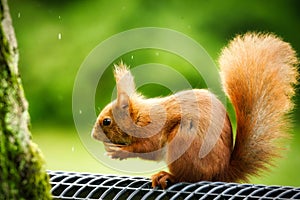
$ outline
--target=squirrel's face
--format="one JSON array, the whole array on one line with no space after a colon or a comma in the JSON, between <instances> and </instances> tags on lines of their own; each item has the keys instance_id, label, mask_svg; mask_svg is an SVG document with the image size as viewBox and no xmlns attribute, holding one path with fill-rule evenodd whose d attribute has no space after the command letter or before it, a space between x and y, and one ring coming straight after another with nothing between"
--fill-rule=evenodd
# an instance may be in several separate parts
<instances>
[{"instance_id":1,"label":"squirrel's face","mask_svg":"<svg viewBox=\"0 0 300 200\"><path fill-rule=\"evenodd\" d=\"M135 86L132 75L125 65L121 62L119 66L115 65L114 75L116 80L117 92L117 99L109 104L103 109L98 117L93 129L92 133L92 137L105 143L112 143L122 145L129 145L133 142L134 138L131 134L135 130L131 129L136 126L132 122L130 111L130 97L135 94Z\"/></svg>"},{"instance_id":2,"label":"squirrel's face","mask_svg":"<svg viewBox=\"0 0 300 200\"><path fill-rule=\"evenodd\" d=\"M132 137L121 130L118 125L114 117L114 114L119 113L118 109L119 109L116 105L116 101L114 101L106 106L101 112L99 115L92 131L92 137L96 139L105 143L111 143L124 145L128 145L132 142Z\"/></svg>"}]
</instances>

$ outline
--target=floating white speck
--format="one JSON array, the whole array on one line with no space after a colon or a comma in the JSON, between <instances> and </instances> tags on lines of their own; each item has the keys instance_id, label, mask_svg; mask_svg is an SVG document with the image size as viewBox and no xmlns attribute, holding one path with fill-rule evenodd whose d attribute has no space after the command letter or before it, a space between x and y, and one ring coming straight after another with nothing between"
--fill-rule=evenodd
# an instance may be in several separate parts
<instances>
[{"instance_id":1,"label":"floating white speck","mask_svg":"<svg viewBox=\"0 0 300 200\"><path fill-rule=\"evenodd\" d=\"M159 52L156 52L155 55L158 56L159 56Z\"/></svg>"},{"instance_id":2,"label":"floating white speck","mask_svg":"<svg viewBox=\"0 0 300 200\"><path fill-rule=\"evenodd\" d=\"M62 34L60 33L58 33L58 39L61 40L62 36Z\"/></svg>"},{"instance_id":3,"label":"floating white speck","mask_svg":"<svg viewBox=\"0 0 300 200\"><path fill-rule=\"evenodd\" d=\"M75 149L73 145L71 151L72 149L72 151L73 153Z\"/></svg>"},{"instance_id":4,"label":"floating white speck","mask_svg":"<svg viewBox=\"0 0 300 200\"><path fill-rule=\"evenodd\" d=\"M82 110L79 110L79 114L82 114Z\"/></svg>"},{"instance_id":5,"label":"floating white speck","mask_svg":"<svg viewBox=\"0 0 300 200\"><path fill-rule=\"evenodd\" d=\"M58 16L58 19L61 19L61 16Z\"/></svg>"},{"instance_id":6,"label":"floating white speck","mask_svg":"<svg viewBox=\"0 0 300 200\"><path fill-rule=\"evenodd\" d=\"M21 17L21 13L19 11L17 17L20 18Z\"/></svg>"},{"instance_id":7,"label":"floating white speck","mask_svg":"<svg viewBox=\"0 0 300 200\"><path fill-rule=\"evenodd\" d=\"M133 61L134 56L132 54L131 58Z\"/></svg>"}]
</instances>

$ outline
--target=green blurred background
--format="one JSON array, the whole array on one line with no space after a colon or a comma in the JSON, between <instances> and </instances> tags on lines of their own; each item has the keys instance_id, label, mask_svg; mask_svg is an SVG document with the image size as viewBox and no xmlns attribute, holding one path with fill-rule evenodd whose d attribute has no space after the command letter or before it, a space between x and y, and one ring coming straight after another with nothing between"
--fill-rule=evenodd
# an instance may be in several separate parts
<instances>
[{"instance_id":1,"label":"green blurred background","mask_svg":"<svg viewBox=\"0 0 300 200\"><path fill-rule=\"evenodd\" d=\"M92 1L67 0L63 1L55 0L10 0L9 4L18 41L20 54L20 62L19 66L27 99L30 105L33 140L37 143L44 153L48 169L53 170L80 171L116 174L125 174L102 165L90 155L81 143L75 128L72 116L72 90L76 74L81 64L94 47L107 38L122 31L139 27L160 27L172 29L183 33L194 39L204 47L213 59L217 60L221 48L235 35L249 31L273 32L290 42L299 55L300 49L300 1L294 0L283 0L263 1L259 0L245 1L235 0L221 1L217 0L207 1L146 1L130 0ZM299 110L300 102L299 88L295 99L297 106L292 116L294 122L293 137L289 146L289 150L284 159L277 161L278 166L261 178L255 178L250 181L253 183L300 186L300 177L297 171L300 167L300 114ZM134 66L151 62L162 63L172 66L185 75L193 87L203 87L200 78L194 75L193 71L185 61L173 55L153 50L145 50L126 54L121 58L130 65ZM107 82L103 86L109 92L107 96L96 97L96 110L100 110L109 100L114 83L111 68L106 71ZM149 97L154 96L166 95L170 93L167 89L156 85L147 85L139 89ZM160 77L163 79L172 77ZM150 174L141 174L147 176Z\"/></svg>"}]
</instances>

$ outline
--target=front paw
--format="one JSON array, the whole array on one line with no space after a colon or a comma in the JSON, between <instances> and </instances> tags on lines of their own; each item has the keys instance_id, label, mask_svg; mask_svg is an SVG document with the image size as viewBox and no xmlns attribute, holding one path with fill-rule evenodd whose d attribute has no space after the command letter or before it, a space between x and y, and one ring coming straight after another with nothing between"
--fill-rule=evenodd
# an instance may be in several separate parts
<instances>
[{"instance_id":1,"label":"front paw","mask_svg":"<svg viewBox=\"0 0 300 200\"><path fill-rule=\"evenodd\" d=\"M111 158L113 159L117 159L121 160L125 159L129 157L130 151L129 153L126 149L127 146L121 145L110 143L104 143L105 148L106 152L106 155Z\"/></svg>"},{"instance_id":2,"label":"front paw","mask_svg":"<svg viewBox=\"0 0 300 200\"><path fill-rule=\"evenodd\" d=\"M170 185L176 182L175 179L175 177L169 173L164 171L161 171L151 176L152 182L152 187L154 188L160 186L163 188L161 189L166 189L168 185Z\"/></svg>"}]
</instances>

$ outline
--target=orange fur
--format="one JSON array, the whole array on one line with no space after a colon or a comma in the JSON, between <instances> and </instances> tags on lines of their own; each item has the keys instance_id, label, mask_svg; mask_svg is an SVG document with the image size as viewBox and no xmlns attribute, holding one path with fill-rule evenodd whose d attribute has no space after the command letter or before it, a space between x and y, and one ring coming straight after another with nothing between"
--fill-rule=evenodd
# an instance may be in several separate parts
<instances>
[{"instance_id":1,"label":"orange fur","mask_svg":"<svg viewBox=\"0 0 300 200\"><path fill-rule=\"evenodd\" d=\"M270 34L249 34L235 38L223 51L219 61L221 68L221 76L223 80L224 89L235 108L237 119L237 136L233 153L231 157L230 166L226 181L247 181L250 175L257 175L262 171L267 169L268 165L272 165L274 158L279 157L282 152L283 146L278 145L278 141L290 137L286 129L290 127L290 123L286 115L293 107L291 99L295 92L294 86L297 82L298 75L296 67L298 63L295 52L289 44Z\"/></svg>"},{"instance_id":2,"label":"orange fur","mask_svg":"<svg viewBox=\"0 0 300 200\"><path fill-rule=\"evenodd\" d=\"M189 182L196 182L201 180L224 181L246 181L250 175L255 175L264 170L272 163L273 158L278 156L281 148L276 146L276 140L289 136L284 129L289 124L285 114L293 107L290 99L294 92L293 86L297 81L297 72L295 67L298 61L290 45L271 35L253 34L249 33L243 36L238 36L222 52L220 59L221 72L224 88L235 108L237 119L237 133L235 145L233 141L231 124L225 108L219 100L210 91L198 89L183 91L167 97L161 98L146 99L135 91L134 79L127 67L123 63L115 67L115 75L118 93L117 99L105 107L98 117L92 133L94 138L104 142L108 156L117 159L123 159L131 157L139 157L150 160L166 160L170 172L160 172L152 176L152 187L161 186L165 188L168 182L172 183L184 181ZM203 149L208 150L207 154L201 154Z\"/></svg>"}]
</instances>

